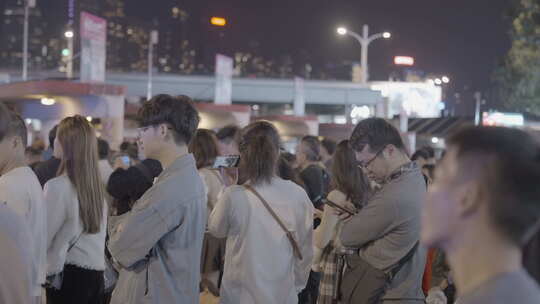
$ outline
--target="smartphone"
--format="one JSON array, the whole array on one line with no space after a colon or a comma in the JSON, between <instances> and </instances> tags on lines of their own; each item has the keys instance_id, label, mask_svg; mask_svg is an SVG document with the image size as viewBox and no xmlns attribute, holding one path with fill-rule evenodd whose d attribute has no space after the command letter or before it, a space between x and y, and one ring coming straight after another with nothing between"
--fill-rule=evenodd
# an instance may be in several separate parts
<instances>
[{"instance_id":1,"label":"smartphone","mask_svg":"<svg viewBox=\"0 0 540 304\"><path fill-rule=\"evenodd\" d=\"M352 216L356 214L356 213L350 210L335 203L327 199L322 199L323 204L329 205L329 206L339 210L348 214Z\"/></svg>"},{"instance_id":2,"label":"smartphone","mask_svg":"<svg viewBox=\"0 0 540 304\"><path fill-rule=\"evenodd\" d=\"M130 157L128 156L121 156L122 163L127 166L130 166Z\"/></svg>"},{"instance_id":3,"label":"smartphone","mask_svg":"<svg viewBox=\"0 0 540 304\"><path fill-rule=\"evenodd\" d=\"M228 156L220 156L216 157L216 158L212 167L212 168L216 169L223 168L233 168L238 167L240 160L240 156L238 155L230 155Z\"/></svg>"}]
</instances>

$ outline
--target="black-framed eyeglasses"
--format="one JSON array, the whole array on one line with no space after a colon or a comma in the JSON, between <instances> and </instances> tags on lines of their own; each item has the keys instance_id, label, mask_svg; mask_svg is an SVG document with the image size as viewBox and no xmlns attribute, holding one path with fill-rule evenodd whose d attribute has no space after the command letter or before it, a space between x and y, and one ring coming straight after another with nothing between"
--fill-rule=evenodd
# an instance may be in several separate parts
<instances>
[{"instance_id":1,"label":"black-framed eyeglasses","mask_svg":"<svg viewBox=\"0 0 540 304\"><path fill-rule=\"evenodd\" d=\"M379 150L372 158L367 161L362 161L359 163L359 167L365 169L383 152L386 147L385 145L384 147Z\"/></svg>"}]
</instances>

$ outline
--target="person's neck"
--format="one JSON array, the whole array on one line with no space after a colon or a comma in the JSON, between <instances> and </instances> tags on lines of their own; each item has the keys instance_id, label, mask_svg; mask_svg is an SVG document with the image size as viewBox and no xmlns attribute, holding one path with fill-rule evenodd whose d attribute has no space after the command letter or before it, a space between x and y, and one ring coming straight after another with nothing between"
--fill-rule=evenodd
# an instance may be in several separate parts
<instances>
[{"instance_id":1,"label":"person's neck","mask_svg":"<svg viewBox=\"0 0 540 304\"><path fill-rule=\"evenodd\" d=\"M522 254L520 249L506 241L495 235L493 231L476 227L477 229L466 229L469 231L468 236L464 236L459 245L449 246L445 250L448 257L448 261L453 272L457 289L460 295L468 294L476 289L483 284L501 274L519 271L522 267Z\"/></svg>"},{"instance_id":2,"label":"person's neck","mask_svg":"<svg viewBox=\"0 0 540 304\"><path fill-rule=\"evenodd\" d=\"M179 146L175 145L171 145L171 146L161 150L159 154L155 157L162 165L163 171L167 168L175 161L179 158L189 153L186 145Z\"/></svg>"},{"instance_id":3,"label":"person's neck","mask_svg":"<svg viewBox=\"0 0 540 304\"><path fill-rule=\"evenodd\" d=\"M24 160L20 158L16 158L16 159L9 160L1 169L0 167L0 176L4 175L13 170L21 167L25 167L26 165L25 161Z\"/></svg>"}]
</instances>

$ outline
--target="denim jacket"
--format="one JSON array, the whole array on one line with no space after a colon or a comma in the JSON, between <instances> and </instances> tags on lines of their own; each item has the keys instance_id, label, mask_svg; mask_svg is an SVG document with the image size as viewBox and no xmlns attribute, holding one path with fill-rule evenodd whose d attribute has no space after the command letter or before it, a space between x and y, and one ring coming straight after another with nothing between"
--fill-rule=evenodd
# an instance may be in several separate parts
<instances>
[{"instance_id":1,"label":"denim jacket","mask_svg":"<svg viewBox=\"0 0 540 304\"><path fill-rule=\"evenodd\" d=\"M179 158L158 177L154 185L135 204L130 212L121 216L110 218L110 232L109 249L116 263L121 265L118 282L112 296L111 304L160 303L178 303L195 304L199 302L200 262L203 237L206 225L207 210L206 212L207 199L203 183L198 173L193 155L189 154Z\"/></svg>"}]
</instances>

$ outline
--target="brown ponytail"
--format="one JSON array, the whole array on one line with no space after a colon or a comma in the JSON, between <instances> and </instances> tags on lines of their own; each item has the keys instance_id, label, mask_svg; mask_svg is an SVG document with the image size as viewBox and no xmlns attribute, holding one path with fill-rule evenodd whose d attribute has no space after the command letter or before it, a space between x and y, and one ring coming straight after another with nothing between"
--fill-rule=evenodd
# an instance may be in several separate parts
<instances>
[{"instance_id":1,"label":"brown ponytail","mask_svg":"<svg viewBox=\"0 0 540 304\"><path fill-rule=\"evenodd\" d=\"M242 136L240 145L241 161L241 170L247 179L254 184L269 183L276 174L276 170L279 156L279 151L280 141L278 133L274 126L270 123L265 121L259 121L251 124L242 131Z\"/></svg>"}]
</instances>

